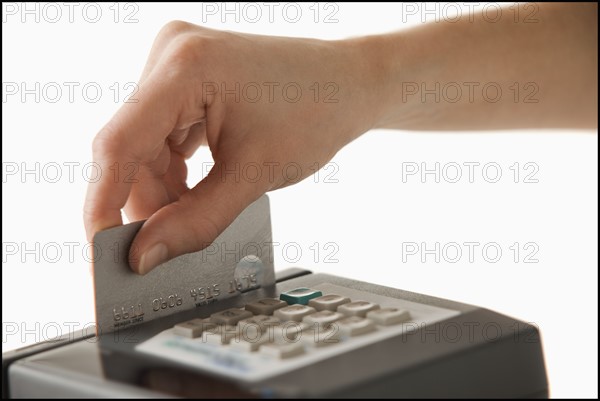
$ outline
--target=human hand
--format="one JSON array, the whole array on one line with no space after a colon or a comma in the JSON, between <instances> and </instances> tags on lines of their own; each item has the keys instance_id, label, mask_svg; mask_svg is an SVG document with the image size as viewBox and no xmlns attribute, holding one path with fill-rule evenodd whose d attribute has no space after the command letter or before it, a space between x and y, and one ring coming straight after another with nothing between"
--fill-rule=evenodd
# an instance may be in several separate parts
<instances>
[{"instance_id":1,"label":"human hand","mask_svg":"<svg viewBox=\"0 0 600 401\"><path fill-rule=\"evenodd\" d=\"M272 37L216 31L181 22L173 22L166 25L157 37L140 80L135 103L126 103L97 135L93 144L93 157L103 173L99 181L89 185L83 216L89 241L98 230L122 224L121 213L122 207L131 221L148 219L134 240L129 265L142 275L171 258L205 248L251 203L266 192L300 181L328 162L340 148L375 125L377 108L374 86L365 72L367 62L354 42ZM206 178L192 188L188 188L186 162L201 145L209 145L215 164Z\"/></svg>"}]
</instances>

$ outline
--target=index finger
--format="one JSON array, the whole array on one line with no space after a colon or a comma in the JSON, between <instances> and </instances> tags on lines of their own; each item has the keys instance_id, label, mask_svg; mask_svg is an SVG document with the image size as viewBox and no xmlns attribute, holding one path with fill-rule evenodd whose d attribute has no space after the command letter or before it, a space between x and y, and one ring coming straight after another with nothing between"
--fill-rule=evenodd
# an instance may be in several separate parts
<instances>
[{"instance_id":1,"label":"index finger","mask_svg":"<svg viewBox=\"0 0 600 401\"><path fill-rule=\"evenodd\" d=\"M107 125L98 133L93 143L93 159L101 171L98 181L89 183L84 208L84 222L89 242L95 233L104 229L122 224L121 211L127 201L132 185L135 181L135 173L141 163L150 161L157 157L164 144L167 137L176 125L179 112L178 106L180 98L170 86L149 77L140 87L135 101L123 105Z\"/></svg>"}]
</instances>

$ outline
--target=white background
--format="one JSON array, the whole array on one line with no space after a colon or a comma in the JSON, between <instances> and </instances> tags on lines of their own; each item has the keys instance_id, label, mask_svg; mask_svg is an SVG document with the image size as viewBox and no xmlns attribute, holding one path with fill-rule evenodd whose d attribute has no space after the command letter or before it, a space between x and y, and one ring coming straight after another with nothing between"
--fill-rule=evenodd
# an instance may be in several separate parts
<instances>
[{"instance_id":1,"label":"white background","mask_svg":"<svg viewBox=\"0 0 600 401\"><path fill-rule=\"evenodd\" d=\"M327 170L299 184L271 194L274 238L283 245L276 247L276 267L283 268L292 265L483 306L538 325L541 329L551 390L553 397L597 397L597 254L597 132L416 133L373 130L340 151ZM125 95L124 84L137 81L156 32L168 21L178 19L215 28L274 35L316 37L329 39L398 30L421 23L422 14L409 15L400 4L354 4L320 5L316 23L314 10L303 4L300 21L292 23L295 9L276 8L271 22L265 6L258 22L243 21L255 17L255 9L239 7L239 24L235 14L208 15L200 4L101 6L101 19L94 23L96 6L77 5L71 17L65 4L27 6L34 14L24 14L24 4L3 5L2 44L2 150L3 167L2 216L3 259L2 278L3 352L93 322L92 282L82 250L85 242L81 213L86 185L82 167L91 160L91 138L118 108ZM451 264L452 252L436 262L433 255L403 255L403 243L436 244L479 242L471 264L464 246L462 259ZM453 178L452 162L463 166L463 178L457 183L416 175L402 178L408 162L433 168L436 162ZM190 161L190 182L198 181L210 156L204 149ZM489 243L502 249L502 257L495 263L485 260L481 247ZM40 83L37 102L34 93L8 95L11 83L33 88ZM490 183L495 171L481 172L485 163L497 163L503 174L498 182ZM81 93L87 83L100 86L103 94L93 103L94 91ZM480 162L471 184L465 162ZM449 17L457 11L438 6L438 18ZM71 102L65 81L78 83ZM110 88L115 82L121 89L117 103ZM57 94L49 83L62 87L62 97L52 104ZM535 183L526 183L525 176L536 168ZM520 174L515 184L514 166L518 161ZM38 162L37 173L22 175L23 167L35 171ZM323 22L332 11L337 22ZM68 252L70 242L76 243L72 259ZM73 163L73 181L69 176L68 162ZM513 243L521 249L516 262ZM303 252L297 261L294 252L297 248ZM532 263L523 263L533 250ZM126 16L138 22L124 23Z\"/></svg>"}]
</instances>

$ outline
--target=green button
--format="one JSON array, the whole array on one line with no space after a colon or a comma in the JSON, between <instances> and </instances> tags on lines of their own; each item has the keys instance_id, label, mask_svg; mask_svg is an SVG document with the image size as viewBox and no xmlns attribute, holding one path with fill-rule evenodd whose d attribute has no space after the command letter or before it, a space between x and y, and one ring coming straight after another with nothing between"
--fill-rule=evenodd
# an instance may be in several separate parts
<instances>
[{"instance_id":1,"label":"green button","mask_svg":"<svg viewBox=\"0 0 600 401\"><path fill-rule=\"evenodd\" d=\"M290 305L296 304L307 305L310 299L322 296L322 292L318 290L315 290L307 288L298 288L281 294L280 297L281 300L286 302Z\"/></svg>"}]
</instances>

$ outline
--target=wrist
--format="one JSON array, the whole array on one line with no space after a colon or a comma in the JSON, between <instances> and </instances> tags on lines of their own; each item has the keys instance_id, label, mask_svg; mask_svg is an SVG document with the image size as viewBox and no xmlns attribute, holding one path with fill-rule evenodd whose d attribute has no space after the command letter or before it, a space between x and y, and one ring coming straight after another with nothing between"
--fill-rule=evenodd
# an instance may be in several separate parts
<instances>
[{"instance_id":1,"label":"wrist","mask_svg":"<svg viewBox=\"0 0 600 401\"><path fill-rule=\"evenodd\" d=\"M421 105L416 96L409 99L404 99L403 94L405 81L408 76L415 80L423 75L423 64L415 62L422 59L422 50L412 40L408 42L406 32L393 34L367 36L345 40L348 46L352 47L356 54L357 65L360 70L359 79L361 89L370 101L372 128L410 127L414 119L418 119L422 112Z\"/></svg>"},{"instance_id":2,"label":"wrist","mask_svg":"<svg viewBox=\"0 0 600 401\"><path fill-rule=\"evenodd\" d=\"M384 60L379 54L378 45L374 37L360 37L336 41L335 45L342 55L342 62L347 68L347 81L340 84L340 90L348 93L352 106L350 111L353 116L359 119L357 123L361 129L361 134L380 125L385 116L387 94L386 93L388 72Z\"/></svg>"},{"instance_id":3,"label":"wrist","mask_svg":"<svg viewBox=\"0 0 600 401\"><path fill-rule=\"evenodd\" d=\"M344 40L344 45L351 49L353 56L353 62L356 67L356 83L360 93L365 99L364 105L369 124L369 129L385 127L387 121L391 119L398 104L393 102L395 83L398 75L393 72L399 68L394 64L395 60L383 35L361 37Z\"/></svg>"}]
</instances>

